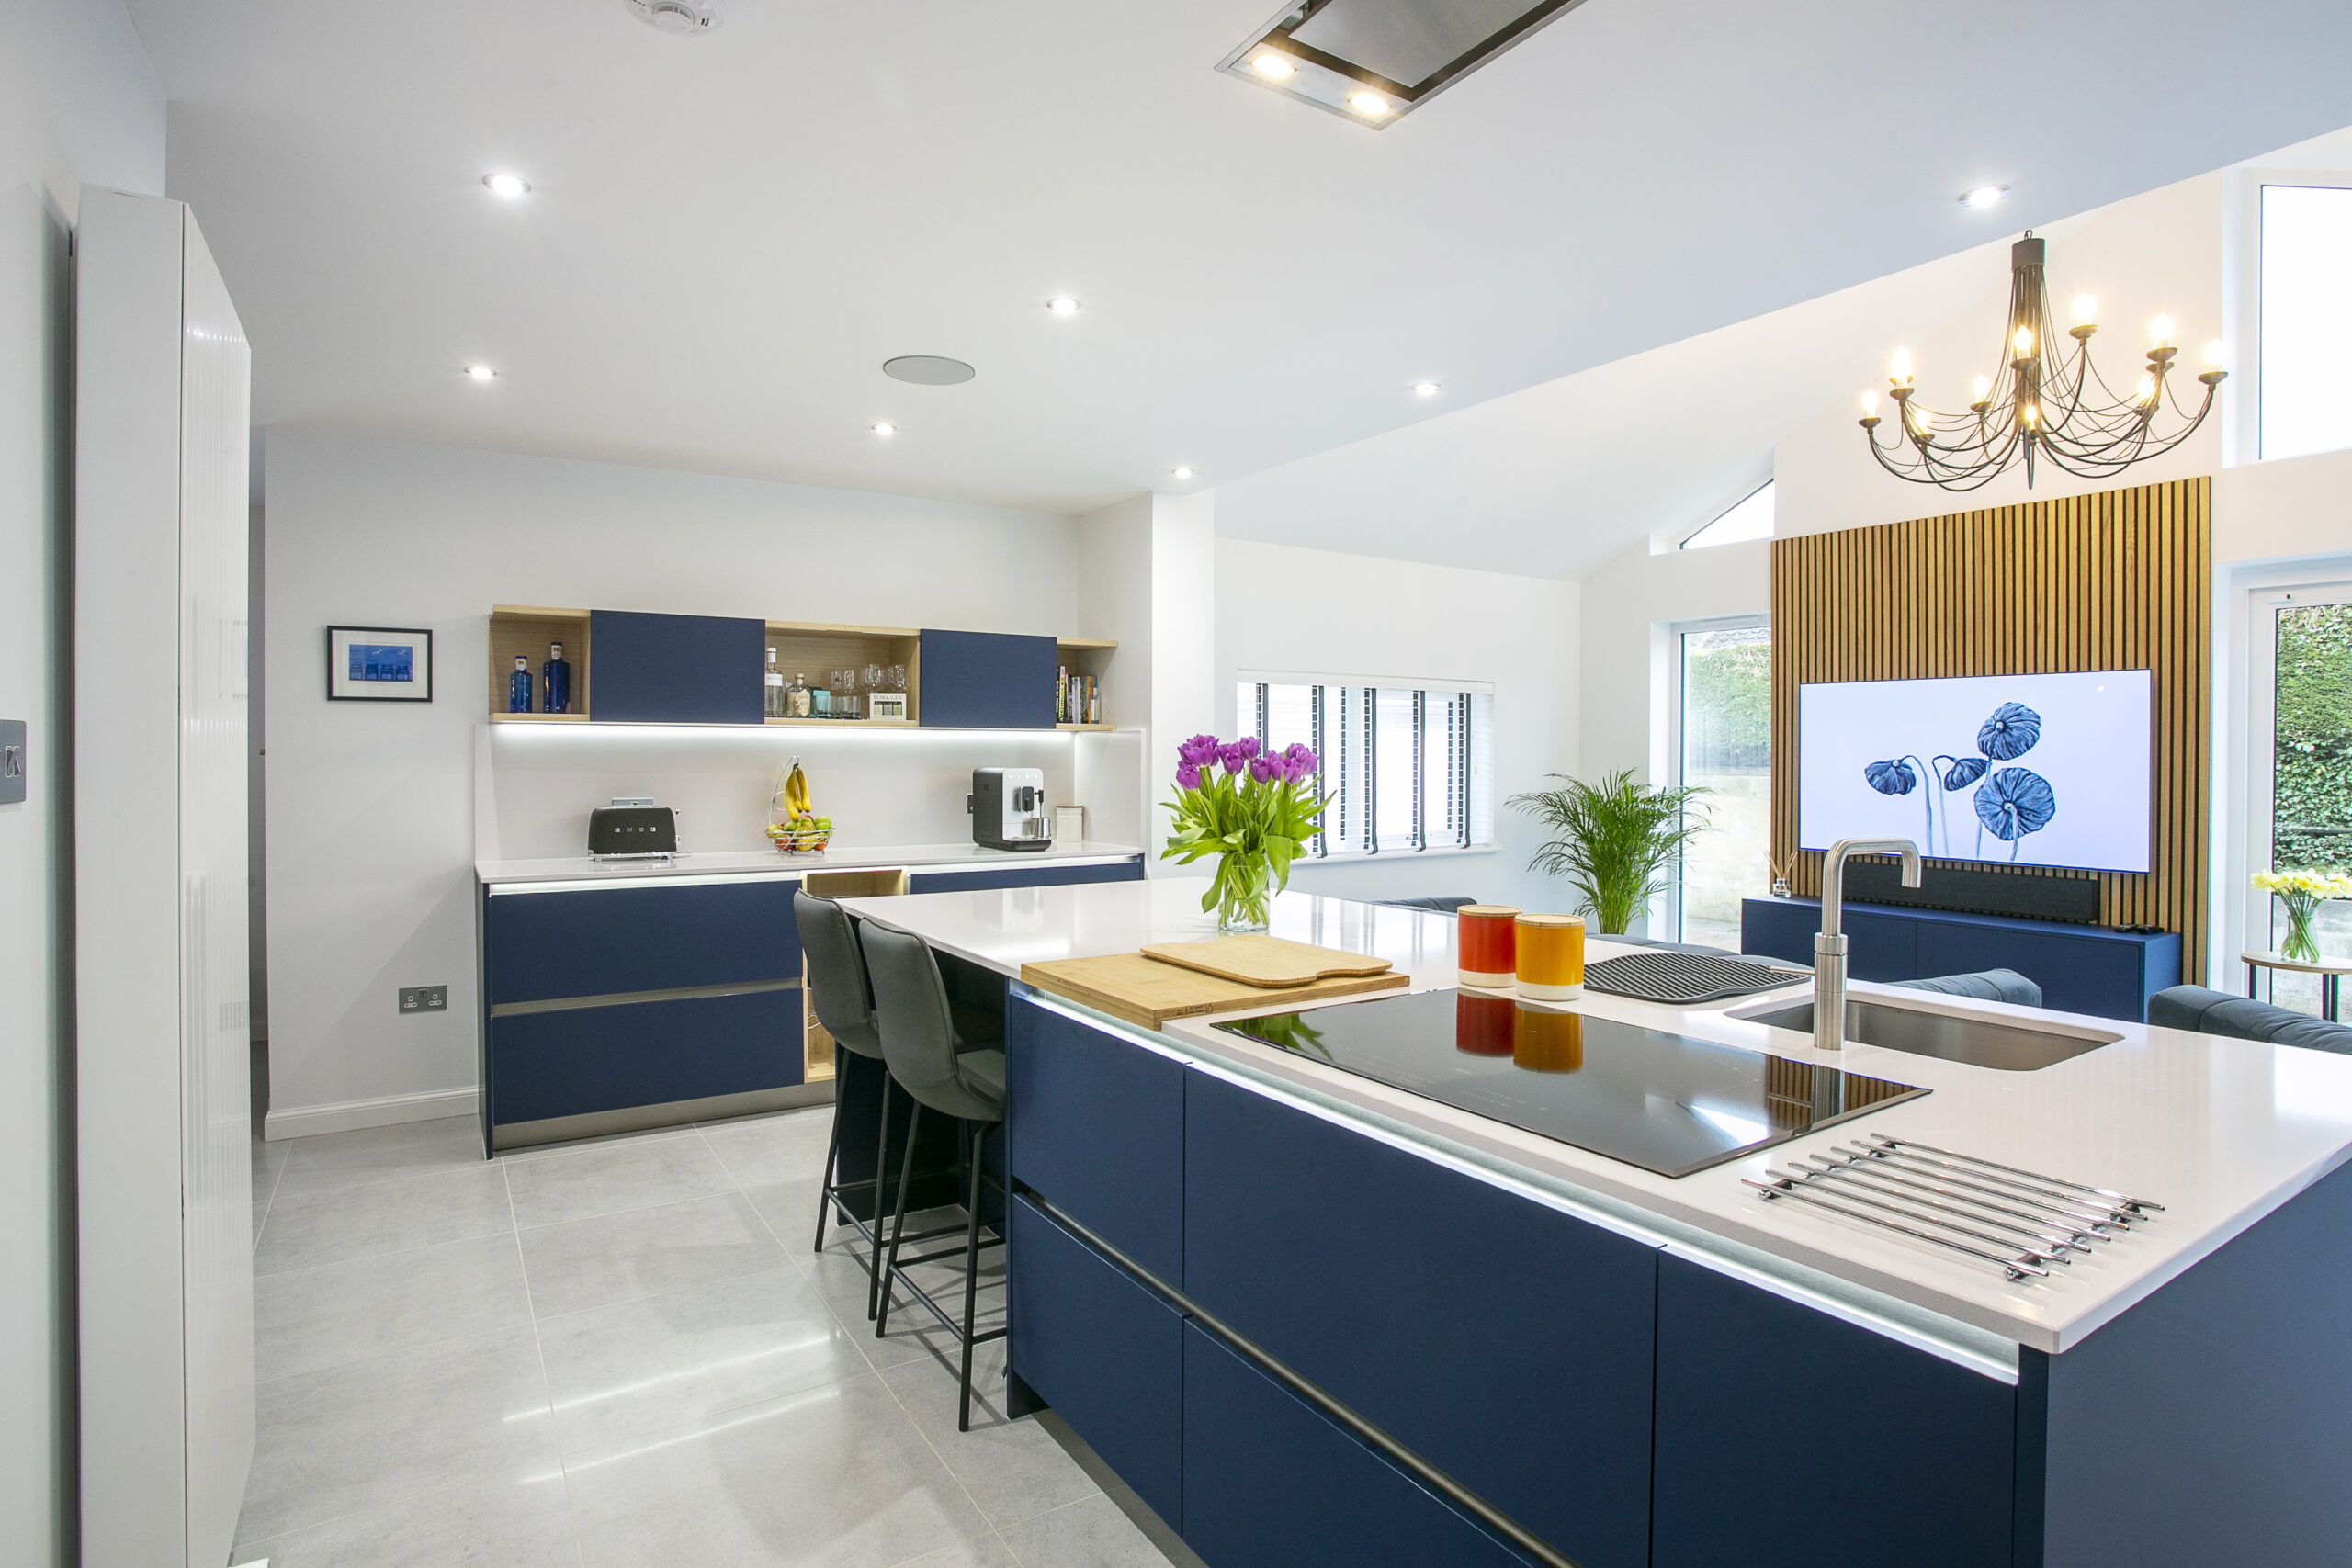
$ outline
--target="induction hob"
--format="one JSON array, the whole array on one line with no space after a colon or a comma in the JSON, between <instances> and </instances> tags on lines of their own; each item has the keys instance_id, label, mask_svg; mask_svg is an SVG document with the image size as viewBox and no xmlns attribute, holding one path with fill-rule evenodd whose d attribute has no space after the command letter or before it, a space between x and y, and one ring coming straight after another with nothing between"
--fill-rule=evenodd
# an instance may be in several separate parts
<instances>
[{"instance_id":1,"label":"induction hob","mask_svg":"<svg viewBox=\"0 0 2352 1568\"><path fill-rule=\"evenodd\" d=\"M1747 1051L1552 1006L1449 988L1219 1023L1216 1028L1671 1178L1679 1178L1928 1092L1926 1089Z\"/></svg>"}]
</instances>

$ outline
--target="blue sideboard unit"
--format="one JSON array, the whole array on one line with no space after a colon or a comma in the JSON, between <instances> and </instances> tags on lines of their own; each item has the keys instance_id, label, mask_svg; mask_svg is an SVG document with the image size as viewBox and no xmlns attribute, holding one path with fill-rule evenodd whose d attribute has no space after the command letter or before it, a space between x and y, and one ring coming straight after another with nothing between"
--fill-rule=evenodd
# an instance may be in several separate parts
<instances>
[{"instance_id":1,"label":"blue sideboard unit","mask_svg":"<svg viewBox=\"0 0 2352 1568\"><path fill-rule=\"evenodd\" d=\"M486 1152L607 1132L778 1108L806 1097L800 952L790 901L797 879L748 878L684 886L581 885L519 892L484 886L480 900L482 1121Z\"/></svg>"},{"instance_id":2,"label":"blue sideboard unit","mask_svg":"<svg viewBox=\"0 0 2352 1568\"><path fill-rule=\"evenodd\" d=\"M1850 942L1850 975L1858 980L1886 983L2005 967L2024 975L2041 987L2046 1007L2060 1010L2144 1022L2148 998L2182 981L2182 942L2177 932L2131 932L2109 928L1890 906L1848 904L1842 923ZM1765 897L1742 900L1741 951L1810 964L1821 918L1818 899Z\"/></svg>"},{"instance_id":3,"label":"blue sideboard unit","mask_svg":"<svg viewBox=\"0 0 2352 1568\"><path fill-rule=\"evenodd\" d=\"M591 715L596 721L750 724L763 723L765 622L755 619L596 610L589 612L594 682Z\"/></svg>"},{"instance_id":4,"label":"blue sideboard unit","mask_svg":"<svg viewBox=\"0 0 2352 1568\"><path fill-rule=\"evenodd\" d=\"M920 632L920 725L929 727L1055 729L1057 642L1050 637L924 629ZM604 679L601 661L596 678Z\"/></svg>"}]
</instances>

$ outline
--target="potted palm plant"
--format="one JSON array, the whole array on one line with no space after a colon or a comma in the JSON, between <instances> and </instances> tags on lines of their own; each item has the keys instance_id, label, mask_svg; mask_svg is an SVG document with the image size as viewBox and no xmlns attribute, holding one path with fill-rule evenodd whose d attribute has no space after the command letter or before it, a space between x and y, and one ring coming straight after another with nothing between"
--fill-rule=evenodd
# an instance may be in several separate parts
<instances>
[{"instance_id":1,"label":"potted palm plant","mask_svg":"<svg viewBox=\"0 0 2352 1568\"><path fill-rule=\"evenodd\" d=\"M1709 793L1703 786L1650 787L1634 782L1631 769L1606 775L1597 785L1559 773L1560 787L1512 795L1508 804L1539 819L1553 834L1531 859L1530 869L1567 877L1604 935L1623 933L1634 919L1647 913L1652 899L1667 886L1668 867L1707 824L1698 798Z\"/></svg>"}]
</instances>

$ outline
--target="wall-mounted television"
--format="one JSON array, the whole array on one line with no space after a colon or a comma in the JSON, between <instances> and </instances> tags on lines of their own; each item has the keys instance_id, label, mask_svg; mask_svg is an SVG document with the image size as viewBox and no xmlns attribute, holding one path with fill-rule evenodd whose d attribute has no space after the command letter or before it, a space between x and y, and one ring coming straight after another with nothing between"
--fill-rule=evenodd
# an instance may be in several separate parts
<instances>
[{"instance_id":1,"label":"wall-mounted television","mask_svg":"<svg viewBox=\"0 0 2352 1568\"><path fill-rule=\"evenodd\" d=\"M2152 859L2153 686L2149 670L1808 684L1798 691L1799 847L1824 850L1841 838L1907 837L1936 859L2146 873Z\"/></svg>"}]
</instances>

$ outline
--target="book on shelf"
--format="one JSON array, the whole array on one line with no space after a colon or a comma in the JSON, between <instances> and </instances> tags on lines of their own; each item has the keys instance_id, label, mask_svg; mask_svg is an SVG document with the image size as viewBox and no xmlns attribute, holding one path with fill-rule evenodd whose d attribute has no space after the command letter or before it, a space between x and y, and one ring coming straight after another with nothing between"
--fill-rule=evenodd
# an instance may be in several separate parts
<instances>
[{"instance_id":1,"label":"book on shelf","mask_svg":"<svg viewBox=\"0 0 2352 1568\"><path fill-rule=\"evenodd\" d=\"M1072 671L1065 666L1057 668L1056 708L1056 722L1066 724L1098 724L1102 722L1102 700L1098 680L1092 676Z\"/></svg>"}]
</instances>

